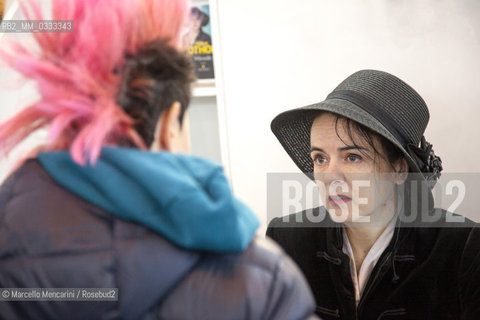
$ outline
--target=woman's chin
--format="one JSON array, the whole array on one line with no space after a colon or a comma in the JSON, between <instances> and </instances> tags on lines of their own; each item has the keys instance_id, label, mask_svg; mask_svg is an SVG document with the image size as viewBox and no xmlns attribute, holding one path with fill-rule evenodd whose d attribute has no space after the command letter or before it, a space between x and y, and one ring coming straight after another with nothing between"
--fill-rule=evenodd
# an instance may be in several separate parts
<instances>
[{"instance_id":1,"label":"woman's chin","mask_svg":"<svg viewBox=\"0 0 480 320\"><path fill-rule=\"evenodd\" d=\"M328 212L331 219L332 220L337 223L354 224L363 224L371 222L368 214L364 214L360 208L353 210L351 203L339 205L326 203L325 207Z\"/></svg>"},{"instance_id":2,"label":"woman's chin","mask_svg":"<svg viewBox=\"0 0 480 320\"><path fill-rule=\"evenodd\" d=\"M347 223L352 221L352 215L349 206L340 206L326 204L326 208L332 221L336 222L337 223Z\"/></svg>"}]
</instances>

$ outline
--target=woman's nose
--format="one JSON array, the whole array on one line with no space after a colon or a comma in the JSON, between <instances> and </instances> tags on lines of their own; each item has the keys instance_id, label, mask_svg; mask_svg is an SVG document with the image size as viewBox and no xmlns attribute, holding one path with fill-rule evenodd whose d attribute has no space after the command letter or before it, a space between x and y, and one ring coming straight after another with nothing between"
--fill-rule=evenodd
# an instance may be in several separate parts
<instances>
[{"instance_id":1,"label":"woman's nose","mask_svg":"<svg viewBox=\"0 0 480 320\"><path fill-rule=\"evenodd\" d=\"M327 185L334 181L339 181L337 180L343 181L344 179L344 174L343 169L341 165L338 160L334 159L332 159L325 168L324 168L318 172L315 173L315 178L322 181Z\"/></svg>"}]
</instances>

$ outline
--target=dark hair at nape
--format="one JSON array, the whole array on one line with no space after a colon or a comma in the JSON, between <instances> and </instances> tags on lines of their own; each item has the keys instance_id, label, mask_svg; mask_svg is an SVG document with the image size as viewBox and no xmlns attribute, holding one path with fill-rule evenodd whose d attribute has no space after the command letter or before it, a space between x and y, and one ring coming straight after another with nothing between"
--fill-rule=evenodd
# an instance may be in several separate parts
<instances>
[{"instance_id":1,"label":"dark hair at nape","mask_svg":"<svg viewBox=\"0 0 480 320\"><path fill-rule=\"evenodd\" d=\"M312 111L308 116L312 124L317 117L324 113L331 113L335 118L335 129L337 137L344 143L347 144L340 136L338 129L339 121L342 120L343 127L348 137L356 148L358 148L361 153L368 158L371 157L363 151L358 144L358 137L368 144L367 145L371 147L374 153L373 161L376 162L377 157L381 158L385 161L394 169L394 163L403 157L404 157L403 152L387 139L379 134L355 121L337 114L326 111ZM382 147L383 151L378 149L375 145L375 139L379 142Z\"/></svg>"},{"instance_id":2,"label":"dark hair at nape","mask_svg":"<svg viewBox=\"0 0 480 320\"><path fill-rule=\"evenodd\" d=\"M167 44L166 40L156 40L144 46L133 56L127 57L123 71L122 83L117 98L117 102L134 121L134 127L149 148L154 139L156 125L161 114L177 101L181 104L180 124L182 124L184 114L189 105L191 97L191 83L195 80L193 63L191 58L185 52L181 52ZM121 144L131 146L135 145L130 141L125 141Z\"/></svg>"}]
</instances>

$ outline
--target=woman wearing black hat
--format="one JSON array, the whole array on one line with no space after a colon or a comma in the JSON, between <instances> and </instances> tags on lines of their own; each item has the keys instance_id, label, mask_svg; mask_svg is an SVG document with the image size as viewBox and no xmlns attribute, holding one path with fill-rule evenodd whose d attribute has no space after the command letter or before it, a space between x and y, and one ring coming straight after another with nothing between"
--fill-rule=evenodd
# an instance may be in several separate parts
<instances>
[{"instance_id":1,"label":"woman wearing black hat","mask_svg":"<svg viewBox=\"0 0 480 320\"><path fill-rule=\"evenodd\" d=\"M195 44L195 42L206 42L210 44L212 43L210 35L209 35L202 30L202 27L207 26L210 20L209 16L198 8L194 6L191 10L191 18L190 22L191 24L190 28L188 32L184 38L185 46L190 46Z\"/></svg>"},{"instance_id":2,"label":"woman wearing black hat","mask_svg":"<svg viewBox=\"0 0 480 320\"><path fill-rule=\"evenodd\" d=\"M428 107L417 92L397 77L381 71L362 70L345 79L323 102L282 113L273 120L272 129L284 148L300 169L317 183L324 206L285 217L272 219L266 233L283 246L299 265L307 277L317 302L317 313L324 319L480 319L480 234L472 221L439 209L434 209L432 191L442 169L441 161L423 135L429 119Z\"/></svg>"}]
</instances>

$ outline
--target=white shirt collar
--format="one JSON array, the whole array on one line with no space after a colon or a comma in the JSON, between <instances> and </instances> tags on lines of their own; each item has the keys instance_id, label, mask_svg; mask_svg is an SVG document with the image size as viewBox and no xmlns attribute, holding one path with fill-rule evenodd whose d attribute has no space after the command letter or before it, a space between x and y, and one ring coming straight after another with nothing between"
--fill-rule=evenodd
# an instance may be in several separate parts
<instances>
[{"instance_id":1,"label":"white shirt collar","mask_svg":"<svg viewBox=\"0 0 480 320\"><path fill-rule=\"evenodd\" d=\"M392 238L394 233L397 216L396 214L391 220L383 232L378 238L370 249L361 266L358 275L352 248L344 227L343 230L343 246L342 251L350 257L350 269L355 291L356 304L358 305L366 283L372 271L385 249L386 249Z\"/></svg>"}]
</instances>

